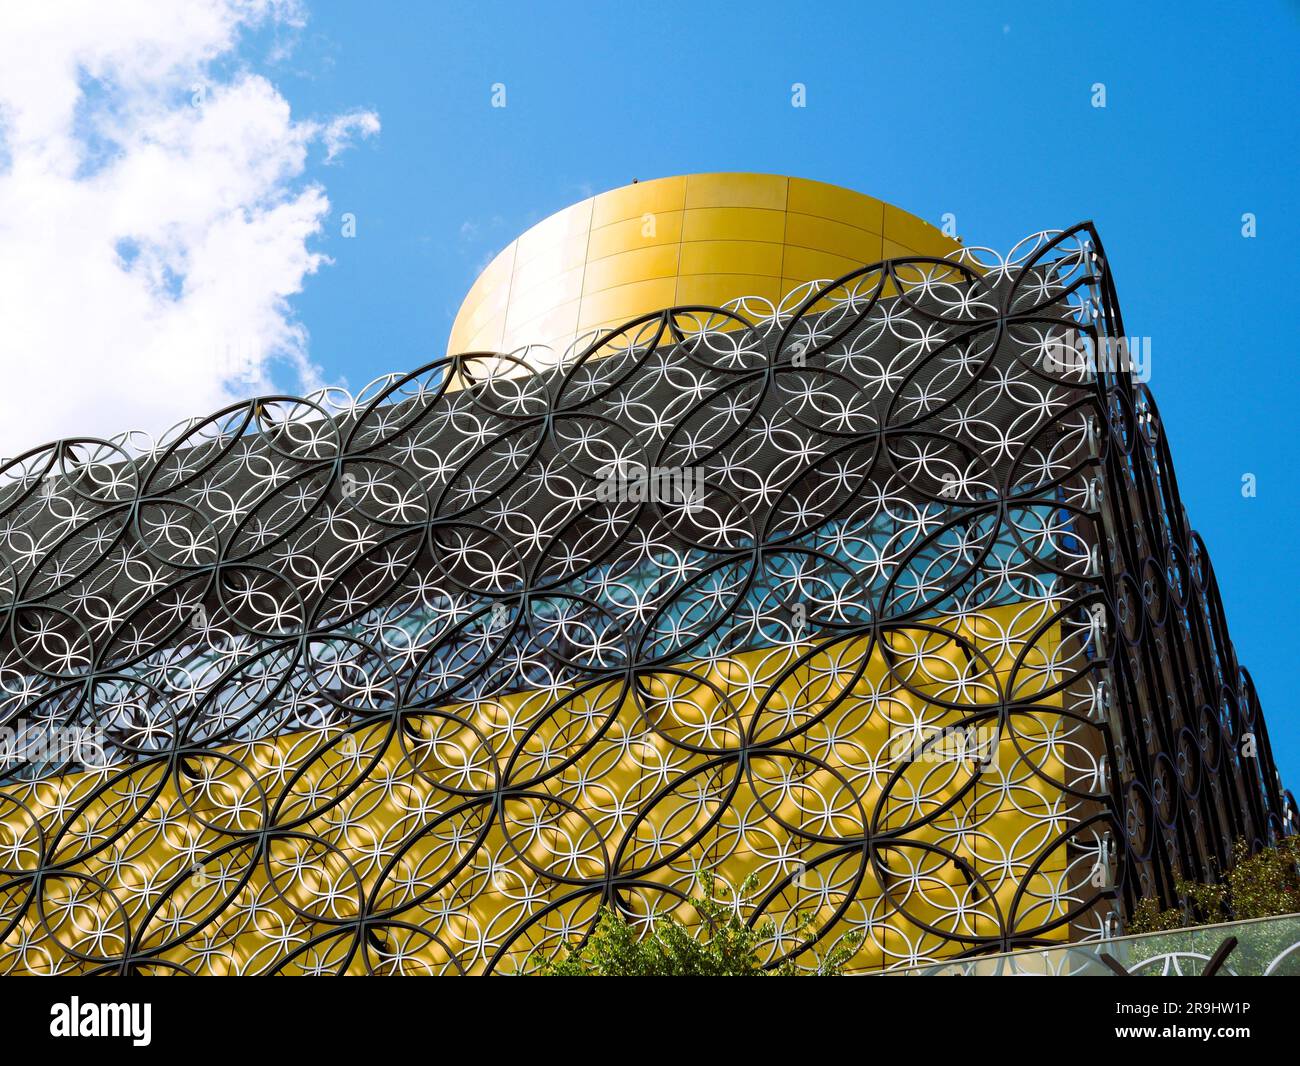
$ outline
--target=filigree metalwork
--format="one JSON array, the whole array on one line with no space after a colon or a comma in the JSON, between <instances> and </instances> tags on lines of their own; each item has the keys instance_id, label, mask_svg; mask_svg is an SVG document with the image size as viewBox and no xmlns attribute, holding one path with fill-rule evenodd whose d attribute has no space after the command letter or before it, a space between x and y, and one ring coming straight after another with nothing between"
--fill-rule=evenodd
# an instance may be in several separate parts
<instances>
[{"instance_id":1,"label":"filigree metalwork","mask_svg":"<svg viewBox=\"0 0 1300 1066\"><path fill-rule=\"evenodd\" d=\"M671 308L577 343L553 369L529 374L530 353L462 355L346 393L262 397L186 423L161 438L65 439L0 466L0 719L9 735L0 804L0 969L11 972L341 973L515 972L583 937L604 905L641 923L686 907L701 872L717 873L748 920L775 922L768 956L814 966L829 945L858 934L857 967L879 968L1101 935L1139 893L1170 895L1173 875L1202 872L1241 835L1258 844L1290 828L1252 688L1234 661L1204 550L1184 522L1153 404L1124 368L1087 366L1087 344L1123 333L1100 241L1088 225L1028 239L1003 259L984 249L868 265L836 281L805 286L781 303ZM1258 759L1240 754L1245 731L1255 734Z\"/></svg>"}]
</instances>

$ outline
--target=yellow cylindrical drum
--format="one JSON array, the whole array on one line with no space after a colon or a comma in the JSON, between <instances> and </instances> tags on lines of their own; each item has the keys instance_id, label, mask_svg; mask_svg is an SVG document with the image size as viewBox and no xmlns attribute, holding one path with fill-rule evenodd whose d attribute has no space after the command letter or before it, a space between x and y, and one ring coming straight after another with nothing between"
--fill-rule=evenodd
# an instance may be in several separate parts
<instances>
[{"instance_id":1,"label":"yellow cylindrical drum","mask_svg":"<svg viewBox=\"0 0 1300 1066\"><path fill-rule=\"evenodd\" d=\"M528 345L541 345L561 354L579 336L669 306L691 304L719 305L740 297L759 297L777 304L785 294L809 281L837 278L861 265L901 255L949 256L960 244L919 218L871 197L827 183L775 175L740 173L712 173L664 178L636 183L591 197L543 220L507 246L478 277L464 301L452 327L447 352L511 352Z\"/></svg>"}]
</instances>

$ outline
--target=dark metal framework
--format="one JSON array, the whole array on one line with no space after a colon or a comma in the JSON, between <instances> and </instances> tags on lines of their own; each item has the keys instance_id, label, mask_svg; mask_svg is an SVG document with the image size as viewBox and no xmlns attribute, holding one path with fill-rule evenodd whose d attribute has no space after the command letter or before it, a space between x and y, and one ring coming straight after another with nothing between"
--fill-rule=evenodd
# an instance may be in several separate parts
<instances>
[{"instance_id":1,"label":"dark metal framework","mask_svg":"<svg viewBox=\"0 0 1300 1066\"><path fill-rule=\"evenodd\" d=\"M8 738L0 784L0 972L510 972L583 937L605 904L641 923L682 907L704 871L719 875L748 921L774 920L768 956L813 966L830 945L856 934L859 966L889 967L1114 933L1141 895L1173 905L1175 879L1216 877L1239 838L1256 848L1293 830L1294 802L1280 787L1251 679L1236 661L1204 547L1186 522L1153 400L1125 367L1087 359L1125 333L1100 240L1089 224L1028 239L1004 258L981 250L876 263L772 305L671 308L578 343L556 369L531 374L522 355L461 356L381 380L358 396L263 397L184 424L161 441L67 439L0 465L0 721Z\"/></svg>"}]
</instances>

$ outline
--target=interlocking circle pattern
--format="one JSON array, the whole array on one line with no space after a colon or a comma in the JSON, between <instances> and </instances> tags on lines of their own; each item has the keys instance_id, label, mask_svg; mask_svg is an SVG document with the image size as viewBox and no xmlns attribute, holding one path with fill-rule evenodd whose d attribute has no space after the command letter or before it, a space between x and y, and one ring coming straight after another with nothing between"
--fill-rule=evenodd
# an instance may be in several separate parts
<instances>
[{"instance_id":1,"label":"interlocking circle pattern","mask_svg":"<svg viewBox=\"0 0 1300 1066\"><path fill-rule=\"evenodd\" d=\"M770 302L670 308L577 343L547 372L527 373L531 352L462 355L346 393L262 397L183 424L161 438L67 439L0 465L0 973L516 973L581 940L606 905L644 927L655 914L694 915L686 901L712 872L746 920L771 926L766 959L815 967L830 947L856 936L855 969L880 968L1102 935L1141 893L1169 894L1175 872L1194 873L1244 835L1259 843L1289 830L1291 799L1280 792L1249 678L1235 664L1204 549L1185 525L1153 403L1123 369L1090 367L1073 356L1121 326L1097 234L1085 226L1028 239L1003 258L982 249L874 264Z\"/></svg>"}]
</instances>

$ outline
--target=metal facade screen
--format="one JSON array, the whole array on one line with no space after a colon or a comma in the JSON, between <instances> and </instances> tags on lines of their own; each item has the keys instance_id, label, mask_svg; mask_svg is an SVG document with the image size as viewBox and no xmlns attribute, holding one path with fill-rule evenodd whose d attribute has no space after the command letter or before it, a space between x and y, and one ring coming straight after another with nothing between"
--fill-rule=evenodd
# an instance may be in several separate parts
<instances>
[{"instance_id":1,"label":"metal facade screen","mask_svg":"<svg viewBox=\"0 0 1300 1066\"><path fill-rule=\"evenodd\" d=\"M1251 682L1235 659L1204 548L1187 524L1153 403L1124 360L1100 358L1124 332L1098 236L1085 225L1028 239L1002 259L984 250L876 263L786 298L664 310L575 345L558 367L536 374L512 356L456 357L346 393L264 397L179 426L160 441L69 439L0 467L0 875L0 972L305 973L517 972L581 939L606 905L641 923L670 912L689 922L700 873L713 872L749 921L776 920L768 957L809 966L850 931L862 936L852 967L878 969L1114 934L1139 895L1171 901L1175 877L1210 877L1239 837L1257 846L1290 830L1295 805L1280 788Z\"/></svg>"}]
</instances>

